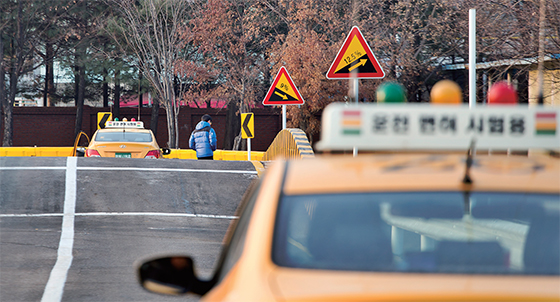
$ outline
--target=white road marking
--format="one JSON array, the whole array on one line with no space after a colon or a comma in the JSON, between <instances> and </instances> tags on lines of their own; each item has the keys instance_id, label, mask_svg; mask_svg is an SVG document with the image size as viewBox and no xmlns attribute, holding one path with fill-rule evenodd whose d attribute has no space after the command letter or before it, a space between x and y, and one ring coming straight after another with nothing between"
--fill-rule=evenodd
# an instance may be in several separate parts
<instances>
[{"instance_id":1,"label":"white road marking","mask_svg":"<svg viewBox=\"0 0 560 302\"><path fill-rule=\"evenodd\" d=\"M61 302L67 275L73 259L74 225L74 220L76 216L154 216L177 217L205 218L216 219L238 219L237 216L205 214L173 213L141 212L101 212L75 213L77 184L77 170L102 171L139 171L162 172L189 172L212 173L247 174L258 174L258 171L228 170L184 169L154 168L110 167L77 167L77 157L68 157L66 167L59 166L15 167L0 167L0 171L35 170L66 170L66 181L64 207L63 213L16 214L0 214L0 218L35 217L63 217L62 226L62 230L59 244L56 262L51 272L42 297L41 302Z\"/></svg>"},{"instance_id":2,"label":"white road marking","mask_svg":"<svg viewBox=\"0 0 560 302\"><path fill-rule=\"evenodd\" d=\"M76 213L76 216L151 216L174 217L181 217L202 218L225 219L237 219L237 216L220 215L208 214L201 214L179 213L172 213L150 212L91 212L87 213Z\"/></svg>"},{"instance_id":3,"label":"white road marking","mask_svg":"<svg viewBox=\"0 0 560 302\"><path fill-rule=\"evenodd\" d=\"M200 218L223 219L238 219L237 216L224 215L204 214L177 213L150 212L86 212L82 213L75 213L74 216L151 216L174 217L181 217ZM46 214L0 214L0 218L13 218L36 217L60 217L65 215L61 213L48 213Z\"/></svg>"},{"instance_id":4,"label":"white road marking","mask_svg":"<svg viewBox=\"0 0 560 302\"><path fill-rule=\"evenodd\" d=\"M74 224L76 197L77 179L77 157L68 157L66 168L66 179L64 207L62 226L62 230L58 249L57 260L51 272L42 297L41 302L60 302L62 299L63 291L67 276L68 271L71 265L73 257L72 253L74 237Z\"/></svg>"},{"instance_id":5,"label":"white road marking","mask_svg":"<svg viewBox=\"0 0 560 302\"><path fill-rule=\"evenodd\" d=\"M0 167L0 170L62 170L66 169L66 167L60 166L56 166L52 167L46 166L28 167L23 167L17 166L19 167Z\"/></svg>"},{"instance_id":6,"label":"white road marking","mask_svg":"<svg viewBox=\"0 0 560 302\"><path fill-rule=\"evenodd\" d=\"M189 172L212 173L219 173L242 174L258 174L258 171L242 170L219 170L197 169L185 169L163 168L150 168L128 167L77 167L76 170L103 171L137 171L160 172ZM63 170L67 167L59 167L39 166L37 167L0 167L0 170Z\"/></svg>"},{"instance_id":7,"label":"white road marking","mask_svg":"<svg viewBox=\"0 0 560 302\"><path fill-rule=\"evenodd\" d=\"M13 217L17 218L26 217L59 217L63 216L63 213L42 213L38 214L0 214L0 218L8 218Z\"/></svg>"},{"instance_id":8,"label":"white road marking","mask_svg":"<svg viewBox=\"0 0 560 302\"><path fill-rule=\"evenodd\" d=\"M217 170L195 169L184 169L162 168L148 168L126 167L79 167L78 170L84 170L107 171L139 171L162 172L189 172L212 173L221 173L242 174L258 174L258 171L242 170Z\"/></svg>"}]
</instances>

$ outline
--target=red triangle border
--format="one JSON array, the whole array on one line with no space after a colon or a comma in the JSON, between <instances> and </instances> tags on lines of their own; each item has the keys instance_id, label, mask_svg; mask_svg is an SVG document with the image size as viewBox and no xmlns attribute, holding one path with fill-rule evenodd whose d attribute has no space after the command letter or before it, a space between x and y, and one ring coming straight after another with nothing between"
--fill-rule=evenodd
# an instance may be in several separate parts
<instances>
[{"instance_id":1,"label":"red triangle border","mask_svg":"<svg viewBox=\"0 0 560 302\"><path fill-rule=\"evenodd\" d=\"M385 77L385 73L370 48L358 27L354 26L351 30L344 43L330 67L326 75L327 79L348 79L353 78L353 75L349 73L347 74L334 74L334 71L343 57L351 42L353 37L357 36L368 57L372 62L373 65L378 72L374 73L357 73L356 77L360 79L380 79Z\"/></svg>"},{"instance_id":2,"label":"red triangle border","mask_svg":"<svg viewBox=\"0 0 560 302\"><path fill-rule=\"evenodd\" d=\"M279 71L273 83L269 89L262 103L264 105L303 105L305 102L294 83L287 70L283 65ZM291 101L289 102L271 102L269 101L280 78L283 73L287 77L288 82L295 93L298 100L298 102Z\"/></svg>"}]
</instances>

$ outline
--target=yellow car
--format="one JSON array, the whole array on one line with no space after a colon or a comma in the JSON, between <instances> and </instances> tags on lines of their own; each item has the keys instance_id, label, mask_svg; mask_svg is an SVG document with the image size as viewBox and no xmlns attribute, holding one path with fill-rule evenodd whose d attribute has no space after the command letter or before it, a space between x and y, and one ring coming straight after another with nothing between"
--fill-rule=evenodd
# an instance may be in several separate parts
<instances>
[{"instance_id":1,"label":"yellow car","mask_svg":"<svg viewBox=\"0 0 560 302\"><path fill-rule=\"evenodd\" d=\"M151 130L144 128L143 122L139 121L108 121L104 129L100 129L95 132L90 143L85 151L85 157L105 157L128 158L150 158L154 159L163 158L163 154L169 154L170 150L166 148L162 149L158 146L156 139Z\"/></svg>"},{"instance_id":2,"label":"yellow car","mask_svg":"<svg viewBox=\"0 0 560 302\"><path fill-rule=\"evenodd\" d=\"M558 148L558 136L549 133L543 138L537 137L535 118L541 114L549 117L550 109L500 109L499 116L508 122L513 116L525 129L504 130L501 136L484 127L474 135L468 130L470 122L494 118L491 110L446 107L440 110L427 107L367 107L334 105L324 110L321 149L387 150L391 148L430 149L423 144L447 136L447 143L436 141L439 150L455 149L457 142L448 132L454 127L457 136L469 134L463 154L427 151L401 154L386 152L349 156L323 155L310 160L277 161L267 169L265 176L250 187L239 206L239 219L233 222L226 236L224 248L214 278L200 281L195 272L193 260L189 256L176 255L150 260L140 265L138 273L141 285L151 291L170 294L195 293L205 301L560 301L560 160L547 153L539 154L531 149L527 155L508 155L504 142L517 146L523 140L526 148ZM422 120L430 124L433 113L435 127L422 139ZM407 146L403 137L411 134ZM484 150L475 151L477 142ZM395 116L401 124L396 128ZM443 117L446 127L440 127Z\"/></svg>"}]
</instances>

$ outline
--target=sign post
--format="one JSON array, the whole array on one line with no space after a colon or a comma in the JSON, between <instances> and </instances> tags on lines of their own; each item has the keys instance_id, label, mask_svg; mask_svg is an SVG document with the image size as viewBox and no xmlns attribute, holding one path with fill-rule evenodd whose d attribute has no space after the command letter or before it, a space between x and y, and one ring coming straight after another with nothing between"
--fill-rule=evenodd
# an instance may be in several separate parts
<instances>
[{"instance_id":1,"label":"sign post","mask_svg":"<svg viewBox=\"0 0 560 302\"><path fill-rule=\"evenodd\" d=\"M251 140L254 136L254 114L252 113L242 113L241 115L242 133L242 138L247 139L248 159L249 162L251 159Z\"/></svg>"},{"instance_id":2,"label":"sign post","mask_svg":"<svg viewBox=\"0 0 560 302\"><path fill-rule=\"evenodd\" d=\"M330 67L326 75L327 79L352 79L354 99L357 105L359 96L359 79L380 79L385 77L385 73L378 62L358 27L354 26L351 30L344 43ZM357 156L358 152L357 147L353 147L353 156Z\"/></svg>"},{"instance_id":3,"label":"sign post","mask_svg":"<svg viewBox=\"0 0 560 302\"><path fill-rule=\"evenodd\" d=\"M303 105L305 102L294 83L285 67L283 65L279 71L273 83L269 89L262 103L264 105L282 105L283 117L282 124L284 130L286 127L286 105Z\"/></svg>"},{"instance_id":4,"label":"sign post","mask_svg":"<svg viewBox=\"0 0 560 302\"><path fill-rule=\"evenodd\" d=\"M286 129L286 120L287 110L286 105L282 105L282 117L283 115L282 124L282 129Z\"/></svg>"},{"instance_id":5,"label":"sign post","mask_svg":"<svg viewBox=\"0 0 560 302\"><path fill-rule=\"evenodd\" d=\"M476 9L470 9L469 12L469 105L472 109L476 104Z\"/></svg>"},{"instance_id":6,"label":"sign post","mask_svg":"<svg viewBox=\"0 0 560 302\"><path fill-rule=\"evenodd\" d=\"M354 81L353 86L354 84L354 95L355 103L358 104L359 92L359 81L358 77L355 76L355 72L354 74L353 81ZM354 147L353 150L353 157L355 157L358 155L358 151L357 147Z\"/></svg>"}]
</instances>

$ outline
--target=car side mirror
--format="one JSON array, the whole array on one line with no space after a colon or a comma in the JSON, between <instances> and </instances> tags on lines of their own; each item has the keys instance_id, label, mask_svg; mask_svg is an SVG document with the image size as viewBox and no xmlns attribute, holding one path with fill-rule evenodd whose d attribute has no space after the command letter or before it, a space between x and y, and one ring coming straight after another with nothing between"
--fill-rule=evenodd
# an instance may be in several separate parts
<instances>
[{"instance_id":1,"label":"car side mirror","mask_svg":"<svg viewBox=\"0 0 560 302\"><path fill-rule=\"evenodd\" d=\"M171 149L167 148L161 148L162 153L163 155L167 155L171 153Z\"/></svg>"},{"instance_id":2,"label":"car side mirror","mask_svg":"<svg viewBox=\"0 0 560 302\"><path fill-rule=\"evenodd\" d=\"M140 285L145 289L157 293L171 295L178 295L190 292L195 294L202 295L209 291L213 283L210 281L202 281L198 279L194 271L194 266L193 261L190 257L180 256L172 256L148 261L140 265L138 269L138 273Z\"/></svg>"}]
</instances>

